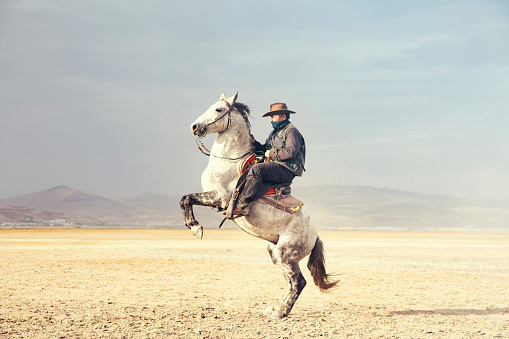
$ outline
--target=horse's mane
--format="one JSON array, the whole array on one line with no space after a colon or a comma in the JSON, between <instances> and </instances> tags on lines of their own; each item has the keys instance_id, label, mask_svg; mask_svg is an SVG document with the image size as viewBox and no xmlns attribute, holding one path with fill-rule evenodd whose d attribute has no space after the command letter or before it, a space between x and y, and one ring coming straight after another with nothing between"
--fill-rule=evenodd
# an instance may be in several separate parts
<instances>
[{"instance_id":1,"label":"horse's mane","mask_svg":"<svg viewBox=\"0 0 509 339\"><path fill-rule=\"evenodd\" d=\"M246 105L242 103L238 102L234 102L234 104L233 105L236 111L241 114L241 115L244 119L249 130L250 131L251 124L250 123L249 118L251 117L250 114L250 108Z\"/></svg>"}]
</instances>

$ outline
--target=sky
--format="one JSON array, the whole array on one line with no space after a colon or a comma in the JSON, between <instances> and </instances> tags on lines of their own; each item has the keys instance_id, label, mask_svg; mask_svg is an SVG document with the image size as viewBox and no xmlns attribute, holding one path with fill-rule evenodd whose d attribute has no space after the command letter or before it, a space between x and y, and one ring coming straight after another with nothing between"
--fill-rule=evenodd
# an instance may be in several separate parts
<instances>
[{"instance_id":1,"label":"sky","mask_svg":"<svg viewBox=\"0 0 509 339\"><path fill-rule=\"evenodd\" d=\"M271 129L269 119L261 117L274 102L284 102L296 113L290 119L303 135L307 146L306 173L293 181L295 186L336 185L358 185L468 198L509 199L509 4L506 0L354 1L148 1L116 0L108 1L0 0L0 199L62 185L113 198L123 198L149 192L176 196L201 191L200 176L208 160L197 148L189 125L225 92L228 97L239 91L239 100L251 108L252 133L260 141L264 141ZM212 145L215 135L205 137L205 145Z\"/></svg>"}]
</instances>

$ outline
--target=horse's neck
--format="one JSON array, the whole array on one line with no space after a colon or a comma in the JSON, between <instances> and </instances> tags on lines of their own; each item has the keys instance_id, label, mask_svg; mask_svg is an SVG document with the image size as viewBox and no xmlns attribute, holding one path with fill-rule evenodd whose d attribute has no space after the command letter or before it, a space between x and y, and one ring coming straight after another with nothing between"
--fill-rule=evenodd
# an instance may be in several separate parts
<instances>
[{"instance_id":1,"label":"horse's neck","mask_svg":"<svg viewBox=\"0 0 509 339\"><path fill-rule=\"evenodd\" d=\"M251 143L251 139L249 129L245 126L239 125L241 126L232 126L226 131L218 135L212 147L211 152L216 156L224 158L234 159L242 156L249 152L252 146Z\"/></svg>"},{"instance_id":2,"label":"horse's neck","mask_svg":"<svg viewBox=\"0 0 509 339\"><path fill-rule=\"evenodd\" d=\"M249 129L244 121L239 121L239 119L232 119L231 125L225 132L218 134L211 149L211 154L208 165L202 175L202 186L205 191L215 191L221 200L224 207L229 200L238 179L237 168L238 163L241 157L250 151L252 147L250 133ZM238 160L228 160L238 158Z\"/></svg>"},{"instance_id":3,"label":"horse's neck","mask_svg":"<svg viewBox=\"0 0 509 339\"><path fill-rule=\"evenodd\" d=\"M228 130L218 135L211 149L211 156L207 167L202 177L202 185L205 190L215 190L224 201L228 201L231 193L235 188L236 183L238 179L237 166L240 158L251 150L251 141L249 129L246 127L242 128L231 126Z\"/></svg>"}]
</instances>

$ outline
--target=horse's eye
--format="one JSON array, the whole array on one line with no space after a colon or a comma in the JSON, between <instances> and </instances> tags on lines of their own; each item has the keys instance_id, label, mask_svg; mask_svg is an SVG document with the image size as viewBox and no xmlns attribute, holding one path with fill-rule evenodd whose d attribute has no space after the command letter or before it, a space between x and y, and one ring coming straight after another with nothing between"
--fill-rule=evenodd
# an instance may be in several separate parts
<instances>
[{"instance_id":1,"label":"horse's eye","mask_svg":"<svg viewBox=\"0 0 509 339\"><path fill-rule=\"evenodd\" d=\"M221 112L222 110L222 108L218 108L217 107L216 112Z\"/></svg>"}]
</instances>

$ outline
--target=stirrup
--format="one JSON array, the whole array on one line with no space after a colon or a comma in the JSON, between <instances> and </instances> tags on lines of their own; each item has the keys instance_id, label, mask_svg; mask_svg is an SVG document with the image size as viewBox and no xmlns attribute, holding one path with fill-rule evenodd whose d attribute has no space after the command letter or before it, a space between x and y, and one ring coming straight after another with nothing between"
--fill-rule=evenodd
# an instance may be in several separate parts
<instances>
[{"instance_id":1,"label":"stirrup","mask_svg":"<svg viewBox=\"0 0 509 339\"><path fill-rule=\"evenodd\" d=\"M219 228L221 228L225 221L228 220L233 220L240 217L245 216L242 214L233 215L233 211L231 212L231 216L229 216L228 211L228 210L221 212L226 215L225 216L219 225Z\"/></svg>"},{"instance_id":2,"label":"stirrup","mask_svg":"<svg viewBox=\"0 0 509 339\"><path fill-rule=\"evenodd\" d=\"M250 213L249 212L249 206L246 206L245 211L241 211L241 210L236 208L237 202L237 200L232 200L229 205L227 210L225 214L226 218L232 220L239 217L245 216Z\"/></svg>"},{"instance_id":3,"label":"stirrup","mask_svg":"<svg viewBox=\"0 0 509 339\"><path fill-rule=\"evenodd\" d=\"M235 209L236 203L237 205L237 200L240 194L241 193L237 190L236 189L233 193L226 210L225 211L225 215L227 219L233 219L233 213Z\"/></svg>"},{"instance_id":4,"label":"stirrup","mask_svg":"<svg viewBox=\"0 0 509 339\"><path fill-rule=\"evenodd\" d=\"M245 212L240 210L236 208L234 208L230 211L229 209L226 213L226 218L232 220L241 217L246 216L249 212L247 211L246 215Z\"/></svg>"}]
</instances>

